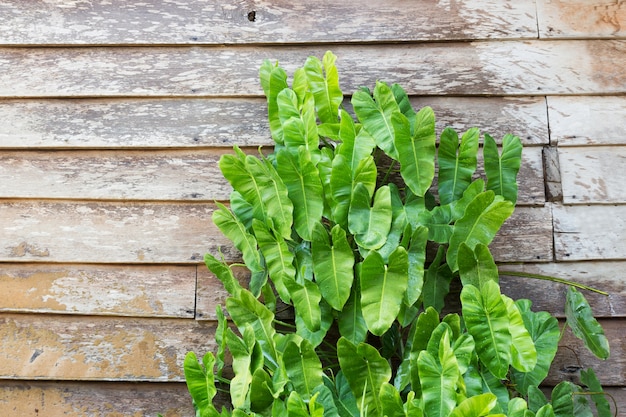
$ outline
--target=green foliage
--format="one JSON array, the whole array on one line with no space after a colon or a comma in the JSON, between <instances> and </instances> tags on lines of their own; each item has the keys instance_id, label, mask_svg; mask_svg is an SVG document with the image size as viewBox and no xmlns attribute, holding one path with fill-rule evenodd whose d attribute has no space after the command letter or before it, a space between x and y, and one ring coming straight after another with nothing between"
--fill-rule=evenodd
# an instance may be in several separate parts
<instances>
[{"instance_id":1,"label":"green foliage","mask_svg":"<svg viewBox=\"0 0 626 417\"><path fill-rule=\"evenodd\" d=\"M561 333L556 319L546 312L532 312L529 300L515 301L500 293L498 268L488 246L515 208L522 147L518 137L505 135L501 152L490 135L484 135L483 159L486 179L476 178L480 133L475 127L460 135L450 127L442 131L437 150L434 112L428 106L416 111L401 86L377 82L372 93L364 88L351 95L355 118L344 107L334 55L329 52L321 60L312 56L294 73L290 88L286 72L276 64L264 61L259 74L267 100L270 131L276 144L271 155L248 155L238 148L220 160L221 171L233 188L230 206L218 204L212 220L239 251L251 277L247 288L236 279L229 264L208 253L204 262L229 291L225 312L218 308L217 353L207 353L200 364L192 352L185 358L185 376L198 416L424 416L428 417L493 416L588 416L592 400L601 417L609 416L610 409L593 371L582 373L586 389L567 382L555 386L549 402L538 388L554 359ZM568 293L566 310L567 324L599 358L608 357L607 341L582 294L572 288ZM442 315L453 282L460 284L460 314ZM218 389L228 393L230 405L219 412L214 405ZM433 186L436 165L439 169L437 186Z\"/></svg>"}]
</instances>

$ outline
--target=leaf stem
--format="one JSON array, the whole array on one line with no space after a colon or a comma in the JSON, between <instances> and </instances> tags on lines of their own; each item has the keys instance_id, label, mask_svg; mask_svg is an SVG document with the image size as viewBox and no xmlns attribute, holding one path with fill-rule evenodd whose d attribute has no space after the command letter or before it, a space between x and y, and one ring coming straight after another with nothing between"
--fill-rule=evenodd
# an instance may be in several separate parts
<instances>
[{"instance_id":1,"label":"leaf stem","mask_svg":"<svg viewBox=\"0 0 626 417\"><path fill-rule=\"evenodd\" d=\"M520 277L537 279L550 281L575 287L581 289L597 293L606 296L610 294L604 291L575 282L555 277L538 274L529 273L514 271L499 271L499 275L503 275Z\"/></svg>"}]
</instances>

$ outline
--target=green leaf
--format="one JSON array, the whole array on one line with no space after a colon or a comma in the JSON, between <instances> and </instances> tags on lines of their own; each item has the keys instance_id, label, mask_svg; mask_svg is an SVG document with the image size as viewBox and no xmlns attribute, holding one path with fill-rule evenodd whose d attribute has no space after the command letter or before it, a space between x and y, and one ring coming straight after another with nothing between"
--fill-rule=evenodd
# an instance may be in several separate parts
<instances>
[{"instance_id":1,"label":"green leaf","mask_svg":"<svg viewBox=\"0 0 626 417\"><path fill-rule=\"evenodd\" d=\"M382 386L390 380L391 376L391 369L387 361L381 357L378 351L373 347L365 343L361 343L356 346L345 338L341 337L337 343L337 354L342 371L347 380L360 408L361 412L367 411L376 415L377 411L381 410L382 406L379 394Z\"/></svg>"},{"instance_id":2,"label":"green leaf","mask_svg":"<svg viewBox=\"0 0 626 417\"><path fill-rule=\"evenodd\" d=\"M485 393L480 395L465 399L456 407L452 411L449 417L478 417L485 416L495 407L497 400L496 396L490 393Z\"/></svg>"},{"instance_id":3,"label":"green leaf","mask_svg":"<svg viewBox=\"0 0 626 417\"><path fill-rule=\"evenodd\" d=\"M439 167L438 186L438 191L441 204L444 205L459 199L472 180L472 176L476 169L479 133L478 129L472 128L463 134L460 144L457 132L448 126L440 135L440 142L438 150L438 163Z\"/></svg>"},{"instance_id":4,"label":"green leaf","mask_svg":"<svg viewBox=\"0 0 626 417\"><path fill-rule=\"evenodd\" d=\"M473 249L480 243L487 245L491 242L502 225L510 216L515 208L511 202L503 200L501 196L497 196L491 191L487 191L476 196L466 208L464 216L456 222L453 233L450 239L450 245L447 252L447 262L453 272L458 271L458 253L461 243L465 243L469 248Z\"/></svg>"},{"instance_id":5,"label":"green leaf","mask_svg":"<svg viewBox=\"0 0 626 417\"><path fill-rule=\"evenodd\" d=\"M216 313L218 325L216 329L215 336L215 340L218 348L216 356L216 365L217 370L216 375L221 378L222 374L222 371L225 365L226 337L226 333L228 328L228 324L226 318L222 309L221 304L216 307Z\"/></svg>"},{"instance_id":6,"label":"green leaf","mask_svg":"<svg viewBox=\"0 0 626 417\"><path fill-rule=\"evenodd\" d=\"M547 404L543 406L538 410L537 411L535 417L556 417L551 404Z\"/></svg>"},{"instance_id":7,"label":"green leaf","mask_svg":"<svg viewBox=\"0 0 626 417\"><path fill-rule=\"evenodd\" d=\"M524 399L519 397L514 397L516 398L511 398L508 404L507 409L509 417L526 417L528 411L529 412L527 404Z\"/></svg>"},{"instance_id":8,"label":"green leaf","mask_svg":"<svg viewBox=\"0 0 626 417\"><path fill-rule=\"evenodd\" d=\"M302 319L309 331L314 332L319 331L321 324L321 311L320 307L321 295L317 284L311 281L305 280L302 284L295 281L290 281L286 282L286 286L290 293L295 309L298 315Z\"/></svg>"},{"instance_id":9,"label":"green leaf","mask_svg":"<svg viewBox=\"0 0 626 417\"><path fill-rule=\"evenodd\" d=\"M375 335L380 336L387 331L397 316L406 293L408 282L408 255L405 249L400 246L389 256L389 264L385 265L381 255L375 251L370 252L363 262L360 276L361 298L361 305L364 318L369 330Z\"/></svg>"},{"instance_id":10,"label":"green leaf","mask_svg":"<svg viewBox=\"0 0 626 417\"><path fill-rule=\"evenodd\" d=\"M323 342L328 331L334 322L333 311L331 307L322 299L319 304L321 316L320 328L316 331L309 330L299 311L295 311L296 334L307 340L316 348Z\"/></svg>"},{"instance_id":11,"label":"green leaf","mask_svg":"<svg viewBox=\"0 0 626 417\"><path fill-rule=\"evenodd\" d=\"M461 292L462 312L468 331L475 340L477 353L481 361L497 378L504 379L507 375L511 359L510 355L512 339L509 330L509 321L507 308L502 299L498 285L494 282L488 280L480 290L472 285L465 285Z\"/></svg>"},{"instance_id":12,"label":"green leaf","mask_svg":"<svg viewBox=\"0 0 626 417\"><path fill-rule=\"evenodd\" d=\"M202 359L202 365L200 365L194 352L188 352L185 357L184 362L184 371L187 388L192 398L194 403L203 417L205 415L210 416L213 411L217 416L217 411L211 403L217 391L214 383L213 368L215 360L212 352L207 352Z\"/></svg>"},{"instance_id":13,"label":"green leaf","mask_svg":"<svg viewBox=\"0 0 626 417\"><path fill-rule=\"evenodd\" d=\"M279 119L277 101L277 96L284 88L288 88L286 72L276 64L271 64L269 60L265 60L260 69L260 81L266 97L268 105L268 115L271 135L275 142L279 144L283 144L282 135L282 127Z\"/></svg>"},{"instance_id":14,"label":"green leaf","mask_svg":"<svg viewBox=\"0 0 626 417\"><path fill-rule=\"evenodd\" d=\"M219 161L219 166L223 175L228 181L236 192L238 192L245 201L248 202L253 209L253 217L263 221L267 216L265 204L263 202L262 188L256 177L249 172L246 163L247 155L240 150L238 146L234 146L235 155L229 154L222 155Z\"/></svg>"},{"instance_id":15,"label":"green leaf","mask_svg":"<svg viewBox=\"0 0 626 417\"><path fill-rule=\"evenodd\" d=\"M352 170L355 170L360 161L371 155L376 145L374 139L362 128L360 124L355 124L349 113L342 109L339 134L340 143L337 148L337 153L345 157Z\"/></svg>"},{"instance_id":16,"label":"green leaf","mask_svg":"<svg viewBox=\"0 0 626 417\"><path fill-rule=\"evenodd\" d=\"M374 91L373 97L367 92L360 90L354 93L351 101L355 112L364 129L375 139L377 145L386 153L393 158L397 160L398 154L394 144L395 134L391 119L393 114L401 112L395 98L393 92L389 86L383 82L377 81Z\"/></svg>"},{"instance_id":17,"label":"green leaf","mask_svg":"<svg viewBox=\"0 0 626 417\"><path fill-rule=\"evenodd\" d=\"M400 111L408 120L412 122L411 128L411 132L414 132L415 116L416 114L412 107L408 96L404 89L398 84L394 83L391 87L395 100L397 103Z\"/></svg>"},{"instance_id":18,"label":"green leaf","mask_svg":"<svg viewBox=\"0 0 626 417\"><path fill-rule=\"evenodd\" d=\"M324 414L328 416L340 416L342 415L338 408L336 404L336 395L328 386L324 385L319 385L313 390L313 394L317 396L316 397L315 402L323 407Z\"/></svg>"},{"instance_id":19,"label":"green leaf","mask_svg":"<svg viewBox=\"0 0 626 417\"><path fill-rule=\"evenodd\" d=\"M207 253L204 257L204 262L207 267L222 283L230 295L237 297L242 288L229 266L224 262L218 260L212 255Z\"/></svg>"},{"instance_id":20,"label":"green leaf","mask_svg":"<svg viewBox=\"0 0 626 417\"><path fill-rule=\"evenodd\" d=\"M355 240L360 247L369 250L374 250L383 246L391 227L392 215L391 196L389 186L382 186L376 192L372 206L370 206L371 196L363 183L358 183L354 189L352 196L348 217L348 224L350 232L355 235Z\"/></svg>"},{"instance_id":21,"label":"green leaf","mask_svg":"<svg viewBox=\"0 0 626 417\"><path fill-rule=\"evenodd\" d=\"M568 381L562 381L553 388L551 395L551 403L555 417L569 417L574 416L574 400L573 402L574 385Z\"/></svg>"},{"instance_id":22,"label":"green leaf","mask_svg":"<svg viewBox=\"0 0 626 417\"><path fill-rule=\"evenodd\" d=\"M230 328L227 330L226 339L229 350L232 355L232 366L234 375L230 382L230 389L231 401L234 407L242 407L246 405L248 395L249 387L252 381L253 372L261 367L253 366L253 359L256 342L252 328L248 326L243 332L243 338L238 337Z\"/></svg>"},{"instance_id":23,"label":"green leaf","mask_svg":"<svg viewBox=\"0 0 626 417\"><path fill-rule=\"evenodd\" d=\"M416 303L422 292L424 281L424 264L426 256L426 249L428 234L428 229L423 226L418 226L413 232L410 239L410 243L407 251L408 255L409 268L408 273L408 286L404 302L407 306L411 306Z\"/></svg>"},{"instance_id":24,"label":"green leaf","mask_svg":"<svg viewBox=\"0 0 626 417\"><path fill-rule=\"evenodd\" d=\"M303 400L298 391L291 391L287 400L287 411L289 417L310 417L306 404Z\"/></svg>"},{"instance_id":25,"label":"green leaf","mask_svg":"<svg viewBox=\"0 0 626 417\"><path fill-rule=\"evenodd\" d=\"M392 125L395 133L395 146L398 152L398 159L401 165L401 175L404 181L414 194L418 196L424 196L432 184L435 172L435 143L436 139L435 130L435 118L433 110L429 107L424 107L415 115L414 132L412 134L409 120L401 113L394 113L391 118Z\"/></svg>"},{"instance_id":26,"label":"green leaf","mask_svg":"<svg viewBox=\"0 0 626 417\"><path fill-rule=\"evenodd\" d=\"M461 243L458 254L458 264L460 277L463 285L473 285L478 288L482 288L483 284L488 281L492 281L498 284L499 278L498 269L487 246L481 243L477 244L474 250L469 247L465 243Z\"/></svg>"},{"instance_id":27,"label":"green leaf","mask_svg":"<svg viewBox=\"0 0 626 417\"><path fill-rule=\"evenodd\" d=\"M297 156L287 151L280 151L276 156L278 173L281 177L287 188L290 199L297 208L294 213L294 226L296 231L301 238L305 240L311 240L312 230L315 224L319 222L322 216L324 208L324 204L323 187L319 176L319 172L312 162L309 153L301 146Z\"/></svg>"},{"instance_id":28,"label":"green leaf","mask_svg":"<svg viewBox=\"0 0 626 417\"><path fill-rule=\"evenodd\" d=\"M312 245L312 251L315 279L324 298L335 310L340 311L348 299L354 278L354 255L347 239L346 232L338 224L331 229L332 243L324 226L319 223L313 228Z\"/></svg>"},{"instance_id":29,"label":"green leaf","mask_svg":"<svg viewBox=\"0 0 626 417\"><path fill-rule=\"evenodd\" d=\"M594 402L599 417L611 417L612 415L610 405L605 395L602 387L593 370L590 368L586 370L582 370L580 375L582 383L586 385L590 391L597 394L591 394L591 397Z\"/></svg>"},{"instance_id":30,"label":"green leaf","mask_svg":"<svg viewBox=\"0 0 626 417\"><path fill-rule=\"evenodd\" d=\"M380 393L380 398L382 409L382 415L389 417L406 417L402 400L398 391L394 386L388 383L384 383L381 388Z\"/></svg>"},{"instance_id":31,"label":"green leaf","mask_svg":"<svg viewBox=\"0 0 626 417\"><path fill-rule=\"evenodd\" d=\"M352 287L350 296L343 308L338 314L338 326L340 335L356 345L366 340L368 328L362 313L360 299L361 297L357 279Z\"/></svg>"},{"instance_id":32,"label":"green leaf","mask_svg":"<svg viewBox=\"0 0 626 417\"><path fill-rule=\"evenodd\" d=\"M310 88L315 98L315 105L319 118L322 123L337 123L338 111L343 99L343 94L339 87L338 72L335 63L337 57L328 50L324 56L322 61L315 57L309 57L305 63L304 68Z\"/></svg>"},{"instance_id":33,"label":"green leaf","mask_svg":"<svg viewBox=\"0 0 626 417\"><path fill-rule=\"evenodd\" d=\"M509 329L512 339L511 352L512 366L517 370L523 372L529 372L533 370L537 363L537 352L535 348L534 343L530 334L526 328L521 314L517 306L512 299L502 294L502 298L507 308L509 321Z\"/></svg>"},{"instance_id":34,"label":"green leaf","mask_svg":"<svg viewBox=\"0 0 626 417\"><path fill-rule=\"evenodd\" d=\"M509 134L505 135L503 139L502 154L500 155L495 141L490 135L484 134L484 166L487 179L487 189L492 190L498 195L502 196L507 200L515 204L517 200L518 188L516 179L521 165L522 145L519 137Z\"/></svg>"},{"instance_id":35,"label":"green leaf","mask_svg":"<svg viewBox=\"0 0 626 417\"><path fill-rule=\"evenodd\" d=\"M312 345L305 339L299 345L293 342L288 343L283 353L283 361L285 368L287 374L296 391L302 396L303 400L308 401L313 394L314 389L318 386L323 384L322 375L322 365Z\"/></svg>"},{"instance_id":36,"label":"green leaf","mask_svg":"<svg viewBox=\"0 0 626 417\"><path fill-rule=\"evenodd\" d=\"M543 407L549 403L544 393L536 386L530 386L528 390L528 407L532 412L537 412Z\"/></svg>"},{"instance_id":37,"label":"green leaf","mask_svg":"<svg viewBox=\"0 0 626 417\"><path fill-rule=\"evenodd\" d=\"M422 294L424 307L433 307L440 313L445 305L445 298L449 292L451 280L453 276L448 266L443 262L445 254L445 246L439 246L436 256L425 273Z\"/></svg>"},{"instance_id":38,"label":"green leaf","mask_svg":"<svg viewBox=\"0 0 626 417\"><path fill-rule=\"evenodd\" d=\"M448 417L457 404L456 391L456 387L461 375L456 359L450 345L449 336L448 332L443 332L439 347L439 352L438 357L433 355L427 351L422 351L419 355L417 363L418 363L420 383L422 388L422 398L425 410L428 410L428 417Z\"/></svg>"},{"instance_id":39,"label":"green leaf","mask_svg":"<svg viewBox=\"0 0 626 417\"><path fill-rule=\"evenodd\" d=\"M250 385L249 391L250 403L250 407L251 411L262 414L262 413L270 408L274 402L274 397L271 388L273 384L270 376L263 368L259 368L254 371Z\"/></svg>"},{"instance_id":40,"label":"green leaf","mask_svg":"<svg viewBox=\"0 0 626 417\"><path fill-rule=\"evenodd\" d=\"M315 104L313 96L309 93L305 94L301 108L299 108L299 99L294 91L290 89L284 89L279 94L277 98L278 108L283 130L283 141L286 148L293 153L297 153L300 146L303 146L311 155L315 164L319 159L319 137L317 127L315 111Z\"/></svg>"},{"instance_id":41,"label":"green leaf","mask_svg":"<svg viewBox=\"0 0 626 417\"><path fill-rule=\"evenodd\" d=\"M595 318L589 304L583 294L573 287L569 287L566 298L565 312L567 325L571 328L575 336L582 340L587 348L597 357L606 361L610 354L609 344L607 339L601 326Z\"/></svg>"},{"instance_id":42,"label":"green leaf","mask_svg":"<svg viewBox=\"0 0 626 417\"><path fill-rule=\"evenodd\" d=\"M535 313L530 310L531 303L527 300L518 300L516 304L522 316L526 328L529 332L535 346L537 354L537 363L533 370L526 373L520 372L514 369L511 372L511 379L518 392L527 395L531 387L540 385L547 375L558 348L558 343L560 339L560 331L557 319L547 312L541 312Z\"/></svg>"}]
</instances>

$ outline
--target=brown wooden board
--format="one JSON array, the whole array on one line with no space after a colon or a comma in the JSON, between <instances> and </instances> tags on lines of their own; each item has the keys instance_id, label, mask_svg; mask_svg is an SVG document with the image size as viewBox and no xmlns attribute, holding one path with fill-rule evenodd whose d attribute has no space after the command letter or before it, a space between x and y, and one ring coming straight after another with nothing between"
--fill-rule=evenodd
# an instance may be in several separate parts
<instances>
[{"instance_id":1,"label":"brown wooden board","mask_svg":"<svg viewBox=\"0 0 626 417\"><path fill-rule=\"evenodd\" d=\"M626 124L626 97L620 96L552 96L547 97L551 142L560 146L603 145L622 145L626 144L625 128Z\"/></svg>"},{"instance_id":2,"label":"brown wooden board","mask_svg":"<svg viewBox=\"0 0 626 417\"><path fill-rule=\"evenodd\" d=\"M71 314L193 318L195 306L196 276L196 266L153 266L149 265L135 266L57 264L16 264L4 263L0 269L0 312L33 312Z\"/></svg>"},{"instance_id":3,"label":"brown wooden board","mask_svg":"<svg viewBox=\"0 0 626 417\"><path fill-rule=\"evenodd\" d=\"M556 259L573 261L578 260L599 260L626 259L626 205L607 205L573 206L554 205L553 209L554 223L554 236Z\"/></svg>"},{"instance_id":4,"label":"brown wooden board","mask_svg":"<svg viewBox=\"0 0 626 417\"><path fill-rule=\"evenodd\" d=\"M376 80L401 83L411 95L478 95L611 94L626 93L626 40L577 41L568 42L550 41L455 42L445 43L402 44L389 47L374 45L333 45L332 49L339 58L337 63L344 90L351 93L362 86L374 87ZM135 47L85 48L0 48L0 97L189 96L248 96L261 94L258 78L258 69L264 59L279 60L290 74L311 55L320 56L331 46L293 46L280 48L267 46L244 46L235 48L220 47L158 48Z\"/></svg>"},{"instance_id":5,"label":"brown wooden board","mask_svg":"<svg viewBox=\"0 0 626 417\"><path fill-rule=\"evenodd\" d=\"M496 0L467 0L461 3L448 1L433 3L426 0L411 1L389 0L384 2L351 0L336 2L327 0L315 2L315 8L304 0L288 1L232 1L227 3L215 1L160 2L156 4L133 1L115 0L110 2L98 1L88 3L52 3L40 1L24 1L4 3L0 8L3 24L0 30L0 44L52 45L85 44L105 45L128 44L255 44L260 43L363 42L468 39L499 38L537 38L536 12L533 0L526 0L506 3Z\"/></svg>"},{"instance_id":6,"label":"brown wooden board","mask_svg":"<svg viewBox=\"0 0 626 417\"><path fill-rule=\"evenodd\" d=\"M540 37L546 38L626 38L626 8L622 0L537 0L537 13Z\"/></svg>"},{"instance_id":7,"label":"brown wooden board","mask_svg":"<svg viewBox=\"0 0 626 417\"><path fill-rule=\"evenodd\" d=\"M626 189L624 185L626 181L626 146L610 146L596 147L587 146L583 147L572 147L562 148L558 150L561 172L563 199L564 204L581 204L598 203L602 204L621 203L626 203Z\"/></svg>"},{"instance_id":8,"label":"brown wooden board","mask_svg":"<svg viewBox=\"0 0 626 417\"><path fill-rule=\"evenodd\" d=\"M267 119L267 107L265 98L205 99L86 99L78 100L49 99L33 100L8 99L0 101L0 148L35 149L102 148L106 149L131 148L181 148L249 146L272 146ZM518 134L525 145L548 144L547 120L545 99L538 97L413 97L412 101L415 109L430 105L436 112L438 134L445 126L452 126L460 132L475 126L499 140L506 133Z\"/></svg>"},{"instance_id":9,"label":"brown wooden board","mask_svg":"<svg viewBox=\"0 0 626 417\"><path fill-rule=\"evenodd\" d=\"M195 351L200 355L215 350L215 323L184 319L115 318L92 316L69 316L34 314L6 314L0 314L0 379L24 379L146 381L183 381L183 359L188 351Z\"/></svg>"},{"instance_id":10,"label":"brown wooden board","mask_svg":"<svg viewBox=\"0 0 626 417\"><path fill-rule=\"evenodd\" d=\"M159 413L166 417L196 417L190 396L184 383L122 383L86 382L7 381L0 381L0 415L14 417L59 417L64 416L77 417L155 417Z\"/></svg>"}]
</instances>

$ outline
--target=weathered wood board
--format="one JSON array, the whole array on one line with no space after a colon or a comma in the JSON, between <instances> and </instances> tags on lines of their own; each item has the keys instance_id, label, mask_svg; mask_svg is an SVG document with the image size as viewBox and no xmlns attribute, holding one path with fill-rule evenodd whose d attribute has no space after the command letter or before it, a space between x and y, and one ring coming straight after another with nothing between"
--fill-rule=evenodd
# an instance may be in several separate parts
<instances>
[{"instance_id":1,"label":"weathered wood board","mask_svg":"<svg viewBox=\"0 0 626 417\"><path fill-rule=\"evenodd\" d=\"M550 128L551 142L560 146L558 147L589 145L626 145L626 136L623 131L626 124L626 96L551 96L547 98Z\"/></svg>"},{"instance_id":2,"label":"weathered wood board","mask_svg":"<svg viewBox=\"0 0 626 417\"><path fill-rule=\"evenodd\" d=\"M0 312L25 312L146 317L168 317L193 318L195 311L196 266L113 265L41 264L17 264L3 263L0 272Z\"/></svg>"},{"instance_id":3,"label":"weathered wood board","mask_svg":"<svg viewBox=\"0 0 626 417\"><path fill-rule=\"evenodd\" d=\"M537 0L537 16L539 24L540 38L626 38L626 6L622 0Z\"/></svg>"},{"instance_id":4,"label":"weathered wood board","mask_svg":"<svg viewBox=\"0 0 626 417\"><path fill-rule=\"evenodd\" d=\"M199 355L215 350L215 322L201 322L193 319L119 318L84 316L29 314L0 314L0 379L50 380L177 381L183 380L183 362L187 351L196 351Z\"/></svg>"},{"instance_id":5,"label":"weathered wood board","mask_svg":"<svg viewBox=\"0 0 626 417\"><path fill-rule=\"evenodd\" d=\"M183 148L249 146L272 146L267 119L267 106L264 98L162 99L86 99L77 100L47 99L29 100L8 99L0 101L0 148L31 149L58 149L93 148L102 149L149 148ZM475 125L498 140L506 133L518 134L525 145L548 144L547 117L545 99L540 97L424 97L412 99L415 108L430 105L436 112L438 134L445 126L452 126L461 132Z\"/></svg>"},{"instance_id":6,"label":"weathered wood board","mask_svg":"<svg viewBox=\"0 0 626 417\"><path fill-rule=\"evenodd\" d=\"M503 38L537 38L535 4L530 0L521 0L506 3L496 0L467 0L461 3L448 1L433 3L426 0L411 1L389 0L384 2L351 0L336 2L326 0L317 2L313 8L304 0L290 1L199 1L147 3L117 0L110 2L98 1L88 3L53 3L42 1L8 2L0 6L3 24L0 30L0 44L43 45L93 44L98 45L137 44L241 44L337 42L366 42Z\"/></svg>"},{"instance_id":7,"label":"weathered wood board","mask_svg":"<svg viewBox=\"0 0 626 417\"><path fill-rule=\"evenodd\" d=\"M505 95L570 94L626 94L626 40L576 41L543 41L469 42L402 44L390 48L373 45L336 45L331 48L339 58L337 64L344 90L350 93L363 86L374 86L376 80L400 83L412 95ZM248 96L261 94L258 78L258 68L264 59L281 62L289 74L302 65L309 55L322 56L327 47L289 46L279 48L266 46L235 48L213 47L176 48L172 47L149 48L145 47L73 48L0 48L0 97L53 97L206 96Z\"/></svg>"},{"instance_id":8,"label":"weathered wood board","mask_svg":"<svg viewBox=\"0 0 626 417\"><path fill-rule=\"evenodd\" d=\"M562 148L558 150L561 172L563 199L564 204L585 204L594 203L599 204L626 203L626 146L613 146L593 147L588 146L584 147L572 147Z\"/></svg>"},{"instance_id":9,"label":"weathered wood board","mask_svg":"<svg viewBox=\"0 0 626 417\"><path fill-rule=\"evenodd\" d=\"M553 209L554 225L554 242L556 259L572 261L579 260L599 260L626 259L626 205L604 205L574 206L554 205Z\"/></svg>"}]
</instances>

